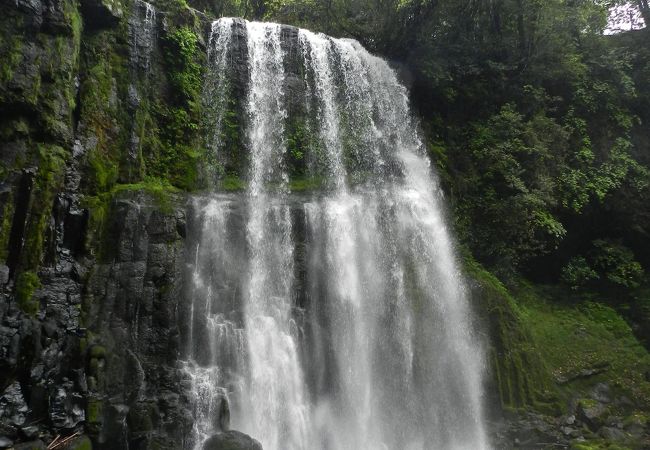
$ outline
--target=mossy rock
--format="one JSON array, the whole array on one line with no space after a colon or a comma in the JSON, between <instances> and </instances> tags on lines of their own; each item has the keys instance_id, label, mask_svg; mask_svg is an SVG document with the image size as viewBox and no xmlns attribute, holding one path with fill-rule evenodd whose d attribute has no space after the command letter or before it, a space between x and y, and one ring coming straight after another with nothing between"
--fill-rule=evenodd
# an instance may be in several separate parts
<instances>
[{"instance_id":1,"label":"mossy rock","mask_svg":"<svg viewBox=\"0 0 650 450\"><path fill-rule=\"evenodd\" d=\"M18 306L22 311L31 316L35 316L39 310L40 304L38 300L34 297L34 293L41 285L38 275L32 272L27 271L18 275L16 282L16 298Z\"/></svg>"},{"instance_id":2,"label":"mossy rock","mask_svg":"<svg viewBox=\"0 0 650 450\"><path fill-rule=\"evenodd\" d=\"M530 407L544 413L559 414L562 407L558 402L548 367L540 356L526 323L521 315L517 302L501 282L471 259L466 262L466 271L474 285L473 296L481 317L486 317L490 336L490 343L488 354L491 365L493 381L497 390L501 407L507 410Z\"/></svg>"},{"instance_id":3,"label":"mossy rock","mask_svg":"<svg viewBox=\"0 0 650 450\"><path fill-rule=\"evenodd\" d=\"M107 351L105 347L100 345L93 345L90 350L90 357L95 359L104 358L106 357Z\"/></svg>"}]
</instances>

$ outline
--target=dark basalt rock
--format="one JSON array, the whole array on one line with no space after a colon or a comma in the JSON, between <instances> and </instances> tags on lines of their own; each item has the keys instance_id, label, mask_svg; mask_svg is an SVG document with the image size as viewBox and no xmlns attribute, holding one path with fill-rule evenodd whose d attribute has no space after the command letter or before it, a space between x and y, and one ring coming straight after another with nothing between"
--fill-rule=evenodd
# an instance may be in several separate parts
<instances>
[{"instance_id":1,"label":"dark basalt rock","mask_svg":"<svg viewBox=\"0 0 650 450\"><path fill-rule=\"evenodd\" d=\"M262 446L258 441L243 433L232 430L216 434L210 438L203 444L203 450L262 450Z\"/></svg>"},{"instance_id":2,"label":"dark basalt rock","mask_svg":"<svg viewBox=\"0 0 650 450\"><path fill-rule=\"evenodd\" d=\"M81 0L82 12L87 20L87 24L94 28L108 28L116 26L124 16L125 12L125 7L120 0Z\"/></svg>"},{"instance_id":3,"label":"dark basalt rock","mask_svg":"<svg viewBox=\"0 0 650 450\"><path fill-rule=\"evenodd\" d=\"M47 446L41 441L40 440L36 440L36 441L25 442L14 446L14 450L46 450Z\"/></svg>"}]
</instances>

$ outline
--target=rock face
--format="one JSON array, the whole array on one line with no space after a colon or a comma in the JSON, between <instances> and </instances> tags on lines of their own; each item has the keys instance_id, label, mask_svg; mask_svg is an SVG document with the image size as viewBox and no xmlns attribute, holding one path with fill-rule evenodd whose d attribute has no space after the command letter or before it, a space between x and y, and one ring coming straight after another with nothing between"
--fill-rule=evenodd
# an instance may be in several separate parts
<instances>
[{"instance_id":1,"label":"rock face","mask_svg":"<svg viewBox=\"0 0 650 450\"><path fill-rule=\"evenodd\" d=\"M113 202L109 232L114 238L102 258L106 261L98 263L88 281L88 316L93 319L87 324L97 335L94 343L89 338L89 366L87 371L88 398L93 414L87 418L88 425L98 434L97 439L100 448L128 448L129 442L139 440L169 440L169 436L158 431L162 427L177 440L185 427L192 426L182 406L181 374L175 366L179 356L178 302L183 298L180 292L181 265L183 258L184 210L163 211L147 202L146 196L137 193ZM180 448L180 442L172 440L160 448Z\"/></svg>"},{"instance_id":2,"label":"rock face","mask_svg":"<svg viewBox=\"0 0 650 450\"><path fill-rule=\"evenodd\" d=\"M209 438L203 445L203 450L262 450L261 444L247 435L236 431L231 430L226 432L219 433Z\"/></svg>"}]
</instances>

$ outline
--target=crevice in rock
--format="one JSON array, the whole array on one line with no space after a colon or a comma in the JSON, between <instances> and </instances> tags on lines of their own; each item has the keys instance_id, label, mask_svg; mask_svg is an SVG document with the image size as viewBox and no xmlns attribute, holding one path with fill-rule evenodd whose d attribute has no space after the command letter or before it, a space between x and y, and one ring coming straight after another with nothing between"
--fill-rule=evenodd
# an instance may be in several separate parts
<instances>
[{"instance_id":1,"label":"crevice in rock","mask_svg":"<svg viewBox=\"0 0 650 450\"><path fill-rule=\"evenodd\" d=\"M15 211L12 223L8 248L7 265L9 268L9 278L13 280L17 268L24 241L24 235L30 200L31 193L33 188L34 174L33 169L25 169L20 178L16 192L15 199Z\"/></svg>"}]
</instances>

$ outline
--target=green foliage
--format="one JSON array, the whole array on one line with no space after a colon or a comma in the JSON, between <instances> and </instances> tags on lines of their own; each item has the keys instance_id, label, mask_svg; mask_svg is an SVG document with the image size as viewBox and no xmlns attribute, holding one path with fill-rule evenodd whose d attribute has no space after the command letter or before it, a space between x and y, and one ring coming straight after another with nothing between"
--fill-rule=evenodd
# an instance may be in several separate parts
<instances>
[{"instance_id":1,"label":"green foliage","mask_svg":"<svg viewBox=\"0 0 650 450\"><path fill-rule=\"evenodd\" d=\"M200 127L200 95L202 84L202 61L203 55L198 46L198 36L189 26L182 26L172 30L165 36L163 50L167 73L172 88L169 101L156 103L152 108L153 117L158 125L157 133L147 139L149 150L145 158L147 175L154 178L167 179L173 185L185 190L195 190L198 185L198 164L205 153L199 143ZM142 119L149 120L150 116Z\"/></svg>"},{"instance_id":2,"label":"green foliage","mask_svg":"<svg viewBox=\"0 0 650 450\"><path fill-rule=\"evenodd\" d=\"M539 113L528 120L511 104L507 104L484 124L472 126L467 165L464 178L460 182L456 192L466 198L457 213L465 223L481 223L480 229L473 227L466 232L480 258L505 269L516 267L521 261L533 255L545 253L555 249L566 234L566 230L554 213L555 205L553 175L558 171L551 156L554 150L565 146L566 132L553 120Z\"/></svg>"},{"instance_id":3,"label":"green foliage","mask_svg":"<svg viewBox=\"0 0 650 450\"><path fill-rule=\"evenodd\" d=\"M636 260L632 251L620 243L599 239L592 242L591 248L586 255L573 257L562 270L562 280L575 290L580 288L595 289L601 291L619 290L621 294L632 289L639 288L644 280L645 272L641 264Z\"/></svg>"},{"instance_id":4,"label":"green foliage","mask_svg":"<svg viewBox=\"0 0 650 450\"><path fill-rule=\"evenodd\" d=\"M16 280L15 294L18 305L22 311L31 316L35 316L39 309L39 302L33 298L34 291L41 286L39 277L33 272L27 271L19 274Z\"/></svg>"},{"instance_id":5,"label":"green foliage","mask_svg":"<svg viewBox=\"0 0 650 450\"><path fill-rule=\"evenodd\" d=\"M178 101L190 104L194 102L200 93L202 68L197 61L198 53L198 37L189 27L184 26L178 28L167 35L165 39L165 49L164 51L165 61L170 71L169 75Z\"/></svg>"},{"instance_id":6,"label":"green foliage","mask_svg":"<svg viewBox=\"0 0 650 450\"><path fill-rule=\"evenodd\" d=\"M641 265L634 258L634 253L622 245L602 240L597 240L593 242L594 248L591 258L594 266L602 275L609 282L620 287L633 288L639 287L644 277L644 271Z\"/></svg>"},{"instance_id":7,"label":"green foliage","mask_svg":"<svg viewBox=\"0 0 650 450\"><path fill-rule=\"evenodd\" d=\"M584 286L591 281L599 279L598 273L590 267L586 259L582 255L571 259L567 265L563 267L562 272L561 279L571 287L571 289L576 290Z\"/></svg>"}]
</instances>

